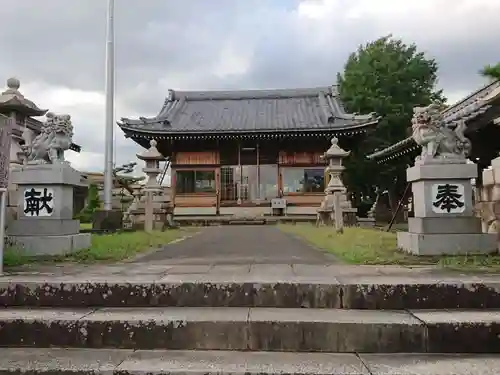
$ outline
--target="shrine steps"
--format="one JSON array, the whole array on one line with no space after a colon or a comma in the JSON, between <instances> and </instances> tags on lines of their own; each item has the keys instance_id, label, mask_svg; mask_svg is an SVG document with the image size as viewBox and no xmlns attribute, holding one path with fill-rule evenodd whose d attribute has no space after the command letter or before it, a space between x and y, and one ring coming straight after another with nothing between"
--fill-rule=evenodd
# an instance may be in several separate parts
<instances>
[{"instance_id":1,"label":"shrine steps","mask_svg":"<svg viewBox=\"0 0 500 375\"><path fill-rule=\"evenodd\" d=\"M500 367L500 358L490 355L462 355L366 354L248 352L220 351L171 351L163 350L147 351L143 350L89 349L64 349L54 348L46 349L17 348L13 349L0 349L0 374L33 374L60 375L105 374L130 375L134 374L163 375L167 374L176 375L276 375L280 374L309 375L439 375L470 375L493 374L494 369Z\"/></svg>"},{"instance_id":2,"label":"shrine steps","mask_svg":"<svg viewBox=\"0 0 500 375\"><path fill-rule=\"evenodd\" d=\"M45 309L27 309L9 308L0 311L0 347L56 347L142 349L266 351L295 352L383 353L500 353L500 312L468 310L462 311L438 311L416 310L403 311L327 309L230 308L168 308Z\"/></svg>"},{"instance_id":3,"label":"shrine steps","mask_svg":"<svg viewBox=\"0 0 500 375\"><path fill-rule=\"evenodd\" d=\"M300 215L278 216L259 216L243 218L239 218L232 215L204 215L206 216L198 215L184 215L175 217L175 222L182 226L207 226L253 224L254 225L265 225L263 224L272 225L290 223L310 223L314 224L316 221L316 215Z\"/></svg>"},{"instance_id":4,"label":"shrine steps","mask_svg":"<svg viewBox=\"0 0 500 375\"><path fill-rule=\"evenodd\" d=\"M268 223L268 220L260 218L246 218L244 219L235 219L229 220L227 224L230 225L264 225Z\"/></svg>"},{"instance_id":5,"label":"shrine steps","mask_svg":"<svg viewBox=\"0 0 500 375\"><path fill-rule=\"evenodd\" d=\"M105 280L84 280L74 276L54 276L51 284L34 277L15 276L0 285L0 355L0 374L129 374L283 374L459 374L482 373L477 369L500 366L500 309L500 289L494 281L479 283L474 277L459 281L393 278L373 276L339 278L336 282L318 274L314 277L303 276L280 282L268 274L268 281L246 275L243 280L222 281L222 275L170 274L154 281L147 281L149 275L141 275L141 282L135 282L131 275Z\"/></svg>"}]
</instances>

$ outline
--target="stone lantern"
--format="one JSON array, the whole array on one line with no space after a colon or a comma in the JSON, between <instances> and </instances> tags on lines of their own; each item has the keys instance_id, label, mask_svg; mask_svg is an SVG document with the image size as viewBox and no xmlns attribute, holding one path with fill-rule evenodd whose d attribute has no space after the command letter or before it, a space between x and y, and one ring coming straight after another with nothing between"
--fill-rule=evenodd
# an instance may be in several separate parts
<instances>
[{"instance_id":1,"label":"stone lantern","mask_svg":"<svg viewBox=\"0 0 500 375\"><path fill-rule=\"evenodd\" d=\"M34 103L26 98L19 90L20 86L20 81L16 78L9 78L7 81L7 89L0 94L0 113L10 118L13 129L19 129L23 134L24 141L28 143L34 138L35 134L30 130L26 128L26 119L31 116L44 116L49 111L40 108ZM9 135L8 146L2 143L2 147L8 147L8 158L11 154L16 156L12 162L15 164L23 164L24 154L19 143L21 139L18 135L14 136L14 144L11 146L10 141L10 132ZM11 152L11 147L13 147L13 152Z\"/></svg>"},{"instance_id":2,"label":"stone lantern","mask_svg":"<svg viewBox=\"0 0 500 375\"><path fill-rule=\"evenodd\" d=\"M322 159L328 163L325 171L329 176L329 182L325 189L325 197L318 212L322 218L323 223L331 223L332 209L333 211L335 226L337 232L342 233L344 224L344 212L357 212L352 207L346 196L346 189L342 181L341 176L342 172L345 168L342 164L343 159L349 155L351 151L345 151L338 146L338 140L335 136L331 141L331 147L322 155Z\"/></svg>"},{"instance_id":3,"label":"stone lantern","mask_svg":"<svg viewBox=\"0 0 500 375\"><path fill-rule=\"evenodd\" d=\"M151 139L150 144L151 147L142 153L137 155L138 159L144 161L146 165L142 170L147 175L147 180L144 187L145 205L145 209L144 213L145 215L144 230L147 232L152 232L154 224L154 195L160 195L162 190L160 185L157 180L158 176L162 171L160 167L160 162L167 159L156 149L157 141Z\"/></svg>"}]
</instances>

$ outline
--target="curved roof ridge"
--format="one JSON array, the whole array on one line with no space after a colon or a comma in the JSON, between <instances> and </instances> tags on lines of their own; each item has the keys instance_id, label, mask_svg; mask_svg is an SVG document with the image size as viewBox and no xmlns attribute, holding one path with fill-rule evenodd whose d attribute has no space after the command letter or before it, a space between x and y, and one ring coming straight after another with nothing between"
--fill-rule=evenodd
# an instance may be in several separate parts
<instances>
[{"instance_id":1,"label":"curved roof ridge","mask_svg":"<svg viewBox=\"0 0 500 375\"><path fill-rule=\"evenodd\" d=\"M217 90L193 91L169 90L169 96L166 101L174 101L184 98L188 101L219 100L238 100L261 99L274 99L299 97L316 96L322 92L331 95L336 95L336 90L332 89L332 86L322 86L324 87L301 88L279 89L237 90Z\"/></svg>"},{"instance_id":2,"label":"curved roof ridge","mask_svg":"<svg viewBox=\"0 0 500 375\"><path fill-rule=\"evenodd\" d=\"M459 107L469 104L468 102L475 100L480 99L496 88L500 86L500 80L493 80L474 91L460 100L451 105L443 111L443 115L446 116L455 111L460 109Z\"/></svg>"}]
</instances>

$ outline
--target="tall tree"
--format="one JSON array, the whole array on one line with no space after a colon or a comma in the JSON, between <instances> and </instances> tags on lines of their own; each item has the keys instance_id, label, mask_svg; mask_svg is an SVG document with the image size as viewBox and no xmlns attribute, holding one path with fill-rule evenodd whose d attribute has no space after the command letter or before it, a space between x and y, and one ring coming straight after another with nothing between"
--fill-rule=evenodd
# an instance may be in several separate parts
<instances>
[{"instance_id":1,"label":"tall tree","mask_svg":"<svg viewBox=\"0 0 500 375\"><path fill-rule=\"evenodd\" d=\"M414 44L408 45L390 35L361 46L350 55L344 67L344 72L338 75L338 81L341 98L349 112L362 113L376 112L381 118L376 130L368 135L352 152L346 163L345 182L348 189L357 204L368 197L373 201L376 187L388 191L391 205L395 205L400 198L406 185L406 168L411 162L408 156L403 156L384 165L379 165L366 159L367 155L375 150L384 148L405 138L410 134L410 125L414 107L430 104L435 99L445 101L440 90L436 90L438 64L432 59L428 59Z\"/></svg>"},{"instance_id":2,"label":"tall tree","mask_svg":"<svg viewBox=\"0 0 500 375\"><path fill-rule=\"evenodd\" d=\"M498 63L494 65L488 65L486 66L480 71L481 75L482 75L493 80L500 80L500 63Z\"/></svg>"}]
</instances>

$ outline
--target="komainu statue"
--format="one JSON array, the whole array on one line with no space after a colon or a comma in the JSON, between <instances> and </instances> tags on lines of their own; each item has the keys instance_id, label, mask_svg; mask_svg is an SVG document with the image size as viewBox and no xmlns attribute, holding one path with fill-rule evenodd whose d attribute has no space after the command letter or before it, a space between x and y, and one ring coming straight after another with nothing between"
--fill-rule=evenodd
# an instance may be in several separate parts
<instances>
[{"instance_id":1,"label":"komainu statue","mask_svg":"<svg viewBox=\"0 0 500 375\"><path fill-rule=\"evenodd\" d=\"M412 136L416 143L422 147L421 155L416 159L423 161L431 159L465 159L470 152L471 146L470 140L465 137L464 133L466 126L463 120L452 123L444 123L440 102L436 102L424 107L415 107L412 122Z\"/></svg>"},{"instance_id":2,"label":"komainu statue","mask_svg":"<svg viewBox=\"0 0 500 375\"><path fill-rule=\"evenodd\" d=\"M23 147L26 157L25 159L27 164L52 164L65 162L64 152L69 149L72 143L73 127L70 115L66 114L57 115L49 111L46 115L46 121L42 124L41 133L37 135L34 139L27 142Z\"/></svg>"}]
</instances>

